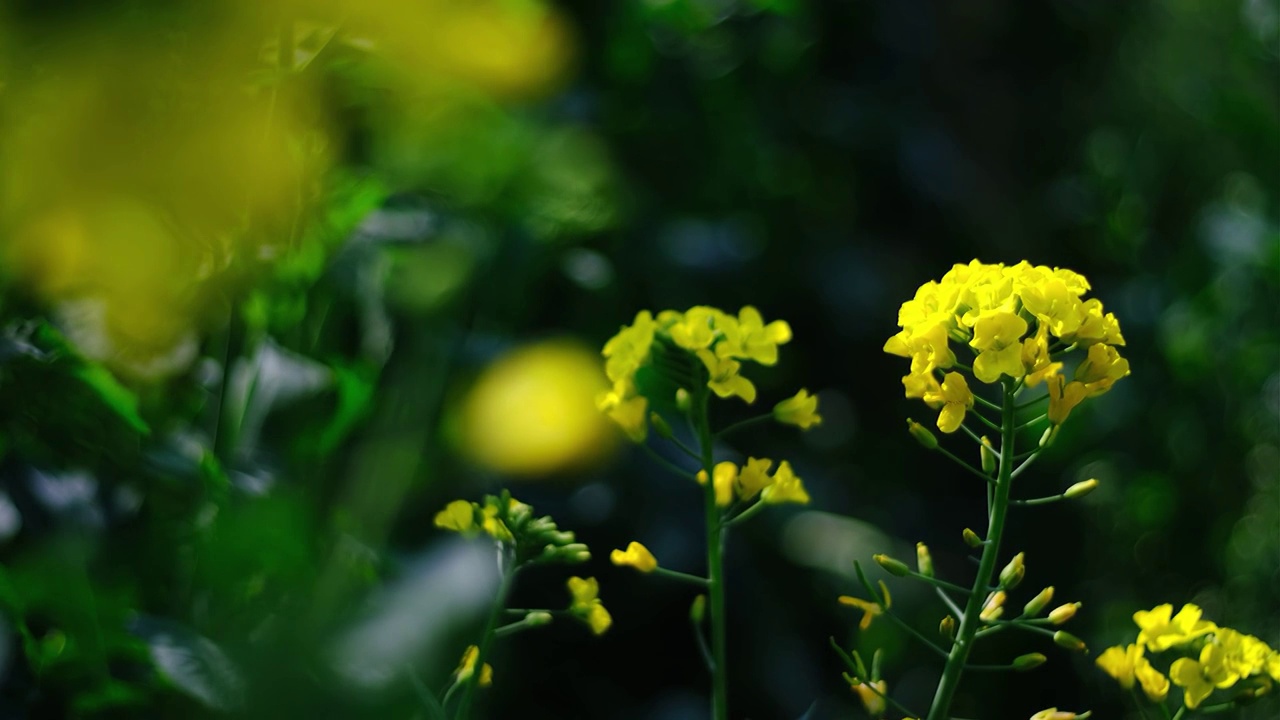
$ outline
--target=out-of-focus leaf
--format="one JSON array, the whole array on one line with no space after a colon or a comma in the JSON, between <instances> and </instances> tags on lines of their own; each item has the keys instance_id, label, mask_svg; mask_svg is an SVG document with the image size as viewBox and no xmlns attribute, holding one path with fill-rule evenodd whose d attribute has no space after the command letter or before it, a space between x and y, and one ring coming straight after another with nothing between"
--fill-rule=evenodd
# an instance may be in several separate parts
<instances>
[{"instance_id":1,"label":"out-of-focus leaf","mask_svg":"<svg viewBox=\"0 0 1280 720\"><path fill-rule=\"evenodd\" d=\"M158 670L174 687L214 710L231 711L240 708L244 703L245 683L240 671L215 643L183 626L171 621L156 618L138 617L131 624L131 630L148 644L152 660Z\"/></svg>"},{"instance_id":2,"label":"out-of-focus leaf","mask_svg":"<svg viewBox=\"0 0 1280 720\"><path fill-rule=\"evenodd\" d=\"M336 449L352 430L366 415L375 396L377 371L366 364L357 364L350 367L335 365L331 367L333 374L337 396L337 405L332 418L323 430L317 442L317 451L322 454L326 454Z\"/></svg>"}]
</instances>

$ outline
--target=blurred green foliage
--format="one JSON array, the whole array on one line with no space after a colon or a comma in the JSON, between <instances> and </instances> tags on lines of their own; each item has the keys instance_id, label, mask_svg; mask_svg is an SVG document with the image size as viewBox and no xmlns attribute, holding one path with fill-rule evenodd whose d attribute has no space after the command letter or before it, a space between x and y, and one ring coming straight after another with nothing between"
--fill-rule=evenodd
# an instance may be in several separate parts
<instances>
[{"instance_id":1,"label":"blurred green foliage","mask_svg":"<svg viewBox=\"0 0 1280 720\"><path fill-rule=\"evenodd\" d=\"M419 3L201 3L9 2L0 21L0 717L426 717L414 681L439 688L480 625L486 563L430 527L445 502L522 482L517 493L587 541L615 627L599 640L566 623L510 639L494 655L495 687L480 699L489 717L703 718L706 681L688 630L686 593L606 565L607 550L642 536L666 566L698 570L699 495L635 451L533 478L504 477L461 449L457 426L473 380L511 348L568 335L594 348L642 308L751 304L790 322L797 338L760 388L817 390L826 422L809 435L744 433L735 450L790 459L813 496L811 508L760 519L728 548L733 716L847 718L856 708L826 638L869 651L882 645L890 691L909 706L924 706L939 671L929 655L880 623L863 632L834 598L855 590L851 561L928 542L941 574L968 572L959 533L984 511L967 480L900 431L913 403L902 398L898 362L880 351L901 301L956 261L1031 262L1080 270L1124 326L1133 376L1073 420L1028 478L1052 492L1092 476L1102 484L1087 500L1015 513L1008 535L1027 553L1027 587L1050 566L1061 598L1084 601L1074 632L1099 649L1127 636L1133 610L1196 601L1210 617L1280 645L1280 7L1271 1L884 3L803 0ZM1018 681L976 676L963 687L955 711L963 717L1025 717L1053 702L1110 717L1135 716L1091 659L1062 654ZM919 629L936 627L942 609L907 588L894 603ZM517 584L513 606L563 605L562 585ZM992 652L1026 651L1014 637Z\"/></svg>"}]
</instances>

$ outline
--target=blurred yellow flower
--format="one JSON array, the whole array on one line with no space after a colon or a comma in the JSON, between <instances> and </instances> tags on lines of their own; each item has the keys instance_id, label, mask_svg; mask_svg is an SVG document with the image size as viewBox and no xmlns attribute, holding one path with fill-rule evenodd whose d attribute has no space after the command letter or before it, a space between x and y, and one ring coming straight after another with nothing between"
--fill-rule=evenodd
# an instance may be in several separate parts
<instances>
[{"instance_id":1,"label":"blurred yellow flower","mask_svg":"<svg viewBox=\"0 0 1280 720\"><path fill-rule=\"evenodd\" d=\"M603 634L611 625L612 620L610 615L598 598L598 582L594 577L586 579L574 576L568 579L567 583L572 599L569 611L588 624L594 634L599 635Z\"/></svg>"},{"instance_id":2,"label":"blurred yellow flower","mask_svg":"<svg viewBox=\"0 0 1280 720\"><path fill-rule=\"evenodd\" d=\"M648 573L658 568L658 562L649 550L642 543L631 541L625 551L617 549L612 551L610 558L612 563L619 566L632 566L641 572Z\"/></svg>"},{"instance_id":3,"label":"blurred yellow flower","mask_svg":"<svg viewBox=\"0 0 1280 720\"><path fill-rule=\"evenodd\" d=\"M1188 603L1183 606L1176 615L1172 614L1172 604L1162 604L1149 611L1136 611L1132 618L1140 629L1137 642L1156 652L1163 651L1175 646L1184 644L1216 630L1217 626L1210 621L1201 619L1202 611L1198 606Z\"/></svg>"},{"instance_id":4,"label":"blurred yellow flower","mask_svg":"<svg viewBox=\"0 0 1280 720\"><path fill-rule=\"evenodd\" d=\"M481 374L462 403L459 428L461 444L467 455L481 465L508 475L537 476L583 467L603 458L616 446L616 436L607 420L596 410L595 399L603 385L594 353L569 341L546 341L519 348L497 359Z\"/></svg>"},{"instance_id":5,"label":"blurred yellow flower","mask_svg":"<svg viewBox=\"0 0 1280 720\"><path fill-rule=\"evenodd\" d=\"M479 647L471 644L464 652L458 667L455 671L456 678L459 683L464 682L472 677L479 654ZM489 663L485 663L481 671L478 683L480 687L487 687L492 685L492 668Z\"/></svg>"},{"instance_id":6,"label":"blurred yellow flower","mask_svg":"<svg viewBox=\"0 0 1280 720\"><path fill-rule=\"evenodd\" d=\"M782 461L773 477L773 482L762 490L762 502L769 504L791 503L806 504L810 503L810 497L803 485L801 478L795 475L788 461Z\"/></svg>"},{"instance_id":7,"label":"blurred yellow flower","mask_svg":"<svg viewBox=\"0 0 1280 720\"><path fill-rule=\"evenodd\" d=\"M776 404L773 410L774 418L781 423L795 425L804 430L821 423L822 419L817 411L818 405L818 398L809 394L807 389L801 389L796 395Z\"/></svg>"}]
</instances>

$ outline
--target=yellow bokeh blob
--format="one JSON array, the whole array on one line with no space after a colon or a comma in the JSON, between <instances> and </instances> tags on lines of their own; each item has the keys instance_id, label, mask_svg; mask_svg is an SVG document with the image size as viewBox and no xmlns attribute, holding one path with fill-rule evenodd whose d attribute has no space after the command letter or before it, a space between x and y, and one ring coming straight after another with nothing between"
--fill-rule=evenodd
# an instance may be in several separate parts
<instances>
[{"instance_id":1,"label":"yellow bokeh blob","mask_svg":"<svg viewBox=\"0 0 1280 720\"><path fill-rule=\"evenodd\" d=\"M508 475L536 477L587 466L603 459L616 448L617 434L603 415L596 410L595 396L605 388L598 355L571 341L555 340L526 345L499 358L482 373L462 403L459 432L463 451L476 462L488 468Z\"/></svg>"}]
</instances>

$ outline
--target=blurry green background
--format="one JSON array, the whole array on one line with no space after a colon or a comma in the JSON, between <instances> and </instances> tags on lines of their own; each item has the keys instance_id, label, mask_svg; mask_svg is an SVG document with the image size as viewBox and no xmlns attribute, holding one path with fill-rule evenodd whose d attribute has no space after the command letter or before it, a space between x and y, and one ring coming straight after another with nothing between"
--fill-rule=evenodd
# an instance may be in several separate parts
<instances>
[{"instance_id":1,"label":"blurry green background","mask_svg":"<svg viewBox=\"0 0 1280 720\"><path fill-rule=\"evenodd\" d=\"M754 305L795 329L778 365L754 374L765 407L803 386L819 394L825 423L806 435L770 427L738 435L727 451L789 459L814 497L809 507L771 510L732 538L728 551L732 716L758 718L859 716L827 637L867 650L884 647L890 693L911 707L926 708L940 666L886 623L862 632L836 596L857 593L851 562L927 542L942 573L968 580L960 529L983 522L982 495L958 468L914 445L902 420L928 411L902 397L903 360L881 352L902 301L957 262L1031 262L1082 271L1123 327L1133 375L1079 411L1025 481L1025 495L1051 494L1091 476L1103 485L1084 501L1016 511L1009 549L1027 552L1027 598L1048 583L1085 606L1072 627L1094 652L1132 637L1131 612L1165 602L1201 604L1210 618L1280 645L1280 5L1272 0L958 3L761 0L473 1L5 2L0 24L0 717L416 717L414 677L438 689L478 630L491 580L488 554L431 526L446 502L507 488L593 547L590 565L615 624L601 639L567 621L499 643L494 686L480 701L488 718L705 718L708 682L688 629L686 589L607 564L608 550L640 539L670 568L701 572L701 493L619 440L594 412L599 346L640 309ZM970 675L954 708L960 717L1022 718L1049 705L1127 718L1122 692L1086 658L1001 635L984 661L1042 649L1051 663L1029 675ZM563 607L564 573L522 576L511 605ZM895 609L926 631L943 616L933 597L895 582ZM751 411L730 403L727 421Z\"/></svg>"}]
</instances>

